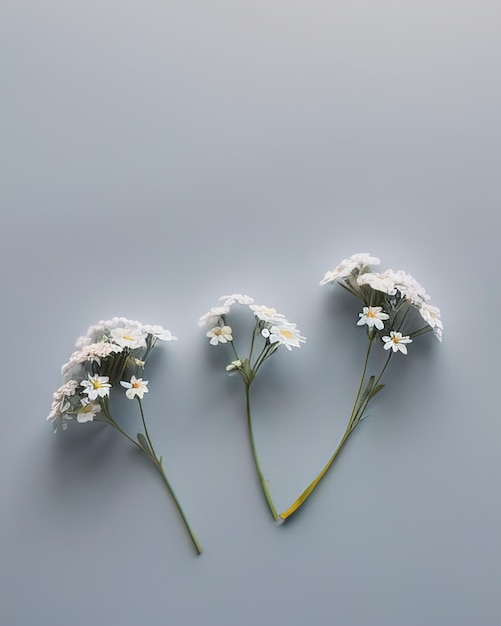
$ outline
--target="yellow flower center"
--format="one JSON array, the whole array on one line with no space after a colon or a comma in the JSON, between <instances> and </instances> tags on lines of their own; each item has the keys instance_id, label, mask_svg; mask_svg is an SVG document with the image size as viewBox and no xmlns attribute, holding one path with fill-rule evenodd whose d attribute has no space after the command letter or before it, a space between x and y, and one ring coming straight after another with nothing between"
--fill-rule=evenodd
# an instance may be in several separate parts
<instances>
[{"instance_id":1,"label":"yellow flower center","mask_svg":"<svg viewBox=\"0 0 501 626\"><path fill-rule=\"evenodd\" d=\"M136 381L132 383L132 387L135 388L139 388L141 385L142 384L138 381Z\"/></svg>"},{"instance_id":2,"label":"yellow flower center","mask_svg":"<svg viewBox=\"0 0 501 626\"><path fill-rule=\"evenodd\" d=\"M125 340L130 341L134 341L134 338L126 334L121 337Z\"/></svg>"},{"instance_id":3,"label":"yellow flower center","mask_svg":"<svg viewBox=\"0 0 501 626\"><path fill-rule=\"evenodd\" d=\"M220 328L218 328L214 330L214 334L217 336L221 335L222 333L222 329Z\"/></svg>"},{"instance_id":4,"label":"yellow flower center","mask_svg":"<svg viewBox=\"0 0 501 626\"><path fill-rule=\"evenodd\" d=\"M375 318L376 316L376 315L372 308L369 308L369 309L366 315L367 315L367 317Z\"/></svg>"},{"instance_id":5,"label":"yellow flower center","mask_svg":"<svg viewBox=\"0 0 501 626\"><path fill-rule=\"evenodd\" d=\"M102 388L102 387L101 383L97 380L92 380L92 384L95 390L96 389Z\"/></svg>"},{"instance_id":6,"label":"yellow flower center","mask_svg":"<svg viewBox=\"0 0 501 626\"><path fill-rule=\"evenodd\" d=\"M281 335L287 339L291 339L294 337L294 333L291 331L287 329L281 329L280 332Z\"/></svg>"}]
</instances>

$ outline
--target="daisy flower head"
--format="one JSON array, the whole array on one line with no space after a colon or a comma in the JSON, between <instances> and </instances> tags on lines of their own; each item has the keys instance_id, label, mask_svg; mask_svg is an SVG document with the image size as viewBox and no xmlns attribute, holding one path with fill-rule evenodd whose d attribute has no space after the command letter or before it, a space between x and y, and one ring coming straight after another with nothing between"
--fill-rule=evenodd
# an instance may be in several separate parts
<instances>
[{"instance_id":1,"label":"daisy flower head","mask_svg":"<svg viewBox=\"0 0 501 626\"><path fill-rule=\"evenodd\" d=\"M264 305L257 305L253 304L249 306L249 307L258 320L273 324L274 323L281 323L286 321L284 315L277 312L276 308L271 308Z\"/></svg>"},{"instance_id":2,"label":"daisy flower head","mask_svg":"<svg viewBox=\"0 0 501 626\"><path fill-rule=\"evenodd\" d=\"M123 348L127 348L134 349L146 346L146 339L147 333L142 328L134 327L122 327L111 328L110 334L111 340Z\"/></svg>"},{"instance_id":3,"label":"daisy flower head","mask_svg":"<svg viewBox=\"0 0 501 626\"><path fill-rule=\"evenodd\" d=\"M81 401L81 406L76 412L77 421L80 423L84 423L89 421L93 421L97 413L101 412L101 407L99 403L89 400L89 398L83 398Z\"/></svg>"},{"instance_id":4,"label":"daisy flower head","mask_svg":"<svg viewBox=\"0 0 501 626\"><path fill-rule=\"evenodd\" d=\"M133 399L137 396L139 399L143 399L144 394L148 392L148 381L144 381L142 378L138 378L134 375L130 378L130 382L124 381L120 381L120 385L126 389L126 397L129 399Z\"/></svg>"},{"instance_id":5,"label":"daisy flower head","mask_svg":"<svg viewBox=\"0 0 501 626\"><path fill-rule=\"evenodd\" d=\"M172 335L171 331L164 328L160 325L151 325L147 324L142 326L142 331L148 334L152 335L157 339L164 341L177 341L178 339L177 337Z\"/></svg>"},{"instance_id":6,"label":"daisy flower head","mask_svg":"<svg viewBox=\"0 0 501 626\"><path fill-rule=\"evenodd\" d=\"M261 332L262 336L270 342L270 344L278 343L285 346L288 350L292 350L293 346L299 348L301 344L305 342L306 338L301 335L295 324L287 322L283 324L276 324L263 328Z\"/></svg>"},{"instance_id":7,"label":"daisy flower head","mask_svg":"<svg viewBox=\"0 0 501 626\"><path fill-rule=\"evenodd\" d=\"M223 304L224 307L230 307L235 303L248 306L254 303L254 299L247 295L236 293L238 294L233 294L220 297L219 299Z\"/></svg>"},{"instance_id":8,"label":"daisy flower head","mask_svg":"<svg viewBox=\"0 0 501 626\"><path fill-rule=\"evenodd\" d=\"M374 327L379 330L383 330L384 326L384 321L389 320L389 315L383 312L382 307L378 306L375 307L370 306L366 307L363 307L363 311L359 315L360 318L357 323L358 326L366 325L370 328Z\"/></svg>"},{"instance_id":9,"label":"daisy flower head","mask_svg":"<svg viewBox=\"0 0 501 626\"><path fill-rule=\"evenodd\" d=\"M80 384L83 388L83 392L87 395L88 399L92 401L98 398L103 398L109 396L109 392L111 387L108 376L100 376L97 374L92 375L88 374L88 380L82 380Z\"/></svg>"},{"instance_id":10,"label":"daisy flower head","mask_svg":"<svg viewBox=\"0 0 501 626\"><path fill-rule=\"evenodd\" d=\"M230 312L230 306L220 306L216 307L213 307L205 314L199 318L198 325L200 327L204 327L218 323L222 318L225 315Z\"/></svg>"},{"instance_id":11,"label":"daisy flower head","mask_svg":"<svg viewBox=\"0 0 501 626\"><path fill-rule=\"evenodd\" d=\"M385 273L376 273L370 272L362 274L357 277L357 284L360 286L367 285L373 289L387 294L391 296L396 295L397 291L394 280Z\"/></svg>"},{"instance_id":12,"label":"daisy flower head","mask_svg":"<svg viewBox=\"0 0 501 626\"><path fill-rule=\"evenodd\" d=\"M222 344L233 341L232 330L230 326L225 325L223 326L215 326L205 334L210 340L210 345L216 345L220 343Z\"/></svg>"},{"instance_id":13,"label":"daisy flower head","mask_svg":"<svg viewBox=\"0 0 501 626\"><path fill-rule=\"evenodd\" d=\"M344 260L335 268L325 273L324 278L320 281L320 285L323 285L346 278L355 271L361 272L367 267L376 266L380 264L380 259L372 256L368 253L356 253L349 258Z\"/></svg>"},{"instance_id":14,"label":"daisy flower head","mask_svg":"<svg viewBox=\"0 0 501 626\"><path fill-rule=\"evenodd\" d=\"M424 320L431 328L436 337L442 342L443 328L443 323L441 319L440 309L438 307L431 305L427 303L423 303L419 308L419 312Z\"/></svg>"},{"instance_id":15,"label":"daisy flower head","mask_svg":"<svg viewBox=\"0 0 501 626\"><path fill-rule=\"evenodd\" d=\"M387 350L391 349L395 352L399 351L403 353L403 354L407 354L407 348L406 344L412 343L412 339L408 336L403 336L400 332L396 331L390 331L390 335L382 337L382 341L384 342L384 349Z\"/></svg>"}]
</instances>

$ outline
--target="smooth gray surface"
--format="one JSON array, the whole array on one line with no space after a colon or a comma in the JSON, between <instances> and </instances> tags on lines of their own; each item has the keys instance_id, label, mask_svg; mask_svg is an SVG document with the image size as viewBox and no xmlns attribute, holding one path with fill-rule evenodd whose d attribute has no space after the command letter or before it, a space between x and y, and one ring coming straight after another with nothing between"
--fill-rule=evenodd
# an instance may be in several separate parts
<instances>
[{"instance_id":1,"label":"smooth gray surface","mask_svg":"<svg viewBox=\"0 0 501 626\"><path fill-rule=\"evenodd\" d=\"M0 618L4 626L168 623L174 626L337 623L353 626L492 625L499 623L501 425L497 398L498 364L500 153L500 3L493 1L189 1L3 1L0 10L1 149L1 211L3 436L0 445ZM353 399L365 349L364 333L354 326L359 307L338 288L319 288L318 281L345 256L366 251L382 257L383 267L404 268L423 283L444 315L444 344L426 336L388 374L387 385L318 492L291 523L276 528L268 517L256 480L247 441L242 387L238 378L228 378L195 323L220 295L240 290L284 312L309 338L302 350L276 355L255 385L254 408L258 446L276 504L281 511L315 475L342 434ZM206 553L197 559L154 471L119 438L94 424L78 425L54 436L45 420L62 365L89 324L117 314L169 327L180 342L159 347L149 370L150 393L145 404L155 443Z\"/></svg>"}]
</instances>

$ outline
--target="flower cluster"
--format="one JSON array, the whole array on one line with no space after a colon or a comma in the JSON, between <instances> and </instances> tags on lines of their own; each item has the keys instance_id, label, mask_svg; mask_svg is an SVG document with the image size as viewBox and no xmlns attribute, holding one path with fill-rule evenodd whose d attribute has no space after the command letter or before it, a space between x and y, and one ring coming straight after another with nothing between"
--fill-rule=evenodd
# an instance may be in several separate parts
<instances>
[{"instance_id":1,"label":"flower cluster","mask_svg":"<svg viewBox=\"0 0 501 626\"><path fill-rule=\"evenodd\" d=\"M55 433L60 425L64 431L67 427L67 421L76 418L77 422L99 421L112 427L143 453L155 466L176 506L197 553L202 554L202 548L188 521L163 468L162 457L157 455L148 431L142 404L142 400L148 391L148 381L135 375L144 369L148 356L158 340L169 341L178 339L160 325L148 325L121 317L115 317L110 320L100 322L89 328L87 334L76 341L76 350L61 370L66 382L53 394L53 401L50 414L46 419L53 423ZM126 397L138 403L143 431L136 434L136 438L129 434L111 414L109 402L110 389L117 386L124 388Z\"/></svg>"},{"instance_id":2,"label":"flower cluster","mask_svg":"<svg viewBox=\"0 0 501 626\"><path fill-rule=\"evenodd\" d=\"M228 296L223 296L218 300L223 304L212 308L199 319L198 326L203 327L210 326L206 334L212 345L224 344L233 342L233 331L226 321L226 316L230 313L231 307L235 304L246 306L253 313L255 320L255 326L252 345L253 349L255 337L259 334L264 340L264 347L257 362L259 367L281 344L289 350L304 343L305 339L295 325L287 320L284 315L269 307L255 304L253 299L249 295L233 294ZM230 364L227 369L231 370L238 369L244 371L243 363L249 364L251 356L244 360L237 359ZM236 366L237 361L240 365Z\"/></svg>"},{"instance_id":3,"label":"flower cluster","mask_svg":"<svg viewBox=\"0 0 501 626\"><path fill-rule=\"evenodd\" d=\"M266 502L275 521L280 519L272 500L268 485L261 468L254 440L250 406L250 387L263 363L283 345L289 352L294 348L298 348L306 341L296 326L275 309L262 305L255 304L253 299L247 295L237 294L222 296L219 300L221 304L212 308L200 318L198 323L200 327L210 327L206 334L211 345L230 344L234 359L227 365L226 370L230 373L240 373L245 386L247 418L252 452L257 473ZM233 330L226 320L234 304L242 305L252 313L254 318L254 327L251 335L248 355L244 356L239 354L234 342Z\"/></svg>"},{"instance_id":4,"label":"flower cluster","mask_svg":"<svg viewBox=\"0 0 501 626\"><path fill-rule=\"evenodd\" d=\"M320 283L322 285L333 282L337 282L360 300L364 305L357 324L361 326L366 325L371 337L379 330L385 349L407 354L407 345L418 335L431 330L438 339L442 341L443 327L439 309L429 303L430 297L422 286L414 277L402 270L394 271L390 269L380 273L373 271L373 266L380 265L380 260L365 253L361 253L344 260L333 270L327 272Z\"/></svg>"},{"instance_id":5,"label":"flower cluster","mask_svg":"<svg viewBox=\"0 0 501 626\"><path fill-rule=\"evenodd\" d=\"M385 385L380 383L392 357L396 353L407 354L408 345L419 335L431 330L441 342L443 329L439 309L429 303L430 298L423 287L413 277L402 270L394 271L390 269L380 273L374 271L373 267L380 265L380 260L367 253L360 253L343 260L336 268L325 273L324 278L320 281L321 285L336 282L360 300L363 306L356 324L367 329L368 345L360 382L350 417L343 437L320 473L280 517L285 520L298 510L315 489L333 463L345 443L361 421L370 401ZM371 352L375 342L378 337L383 341L382 347L388 354L383 366L373 374L369 374L372 365L370 360Z\"/></svg>"},{"instance_id":6,"label":"flower cluster","mask_svg":"<svg viewBox=\"0 0 501 626\"><path fill-rule=\"evenodd\" d=\"M118 383L128 388L126 393L129 398L142 397L147 390L147 381L136 379L135 372L143 369L147 358L157 340L168 341L177 340L170 332L159 325L147 325L121 317L115 317L110 320L99 322L89 328L86 335L79 337L76 343L76 350L62 367L62 374L66 381L53 395L53 401L50 413L47 419L53 423L55 432L60 426L64 431L67 426L67 421L75 418L79 423L93 421L97 414L103 413L103 401L109 397L110 389Z\"/></svg>"}]
</instances>

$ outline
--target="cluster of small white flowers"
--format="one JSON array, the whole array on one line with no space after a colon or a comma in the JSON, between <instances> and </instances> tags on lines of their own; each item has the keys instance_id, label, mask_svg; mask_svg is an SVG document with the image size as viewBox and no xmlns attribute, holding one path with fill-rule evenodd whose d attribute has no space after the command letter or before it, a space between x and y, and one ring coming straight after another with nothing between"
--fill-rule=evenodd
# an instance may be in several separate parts
<instances>
[{"instance_id":1,"label":"cluster of small white flowers","mask_svg":"<svg viewBox=\"0 0 501 626\"><path fill-rule=\"evenodd\" d=\"M59 426L64 430L67 426L66 421L76 418L78 422L92 421L97 413L101 411L100 401L108 397L112 385L108 377L94 372L100 368L105 360L108 364L113 363L113 359L120 358L129 359L128 363L134 367L144 367L144 357L157 340L166 341L178 340L170 331L159 325L148 325L122 317L115 317L110 320L102 320L89 328L86 335L78 338L75 346L79 349L73 353L67 363L62 366L62 375L68 379L53 395L54 399L47 420L51 421L56 431ZM119 381L127 389L126 394L128 398L141 398L148 390L146 381L133 375L129 382ZM124 362L119 371L125 369L126 361ZM93 368L93 373L87 371Z\"/></svg>"},{"instance_id":2,"label":"cluster of small white flowers","mask_svg":"<svg viewBox=\"0 0 501 626\"><path fill-rule=\"evenodd\" d=\"M340 280L347 277L355 271L361 272L366 267L375 266L380 264L380 259L372 256L368 253L360 253L352 255L349 259L344 259L336 268L325 273L324 278L320 281L320 285L324 285L328 283Z\"/></svg>"},{"instance_id":3,"label":"cluster of small white flowers","mask_svg":"<svg viewBox=\"0 0 501 626\"><path fill-rule=\"evenodd\" d=\"M105 341L100 341L102 342L93 343L83 346L80 350L73 353L67 363L62 366L61 371L63 376L76 366L86 362L96 362L99 366L101 363L101 359L106 358L115 353L122 352L123 346L118 344Z\"/></svg>"},{"instance_id":4,"label":"cluster of small white flowers","mask_svg":"<svg viewBox=\"0 0 501 626\"><path fill-rule=\"evenodd\" d=\"M226 316L234 304L246 306L251 310L260 326L261 335L270 344L277 343L284 346L289 350L300 345L306 341L300 333L295 324L288 322L284 315L280 313L274 308L263 305L254 304L254 299L247 295L234 294L220 297L219 299L223 306L213 307L197 321L199 326L212 326L206 333L211 345L223 344L233 341L232 328L226 324ZM230 371L238 368L236 360L228 366Z\"/></svg>"},{"instance_id":5,"label":"cluster of small white flowers","mask_svg":"<svg viewBox=\"0 0 501 626\"><path fill-rule=\"evenodd\" d=\"M392 309L400 302L406 302L419 311L422 318L440 341L442 340L443 326L438 307L429 304L430 297L424 288L414 277L402 270L395 271L391 269L381 272L374 272L372 266L380 264L380 260L365 253L354 255L348 259L343 260L335 269L326 273L320 284L324 284L335 281L346 281L345 285L367 305L359 315L358 326L366 325L370 329L374 328L380 331L384 329L385 322L390 319L389 310L385 311L382 306L370 306L367 300L373 300L367 296L367 292L363 288L368 285L372 290L386 294L390 298L384 301ZM408 336L403 336L397 331L391 331L389 336L382 337L385 349L391 348L395 351L407 352L405 345L413 340Z\"/></svg>"}]
</instances>

